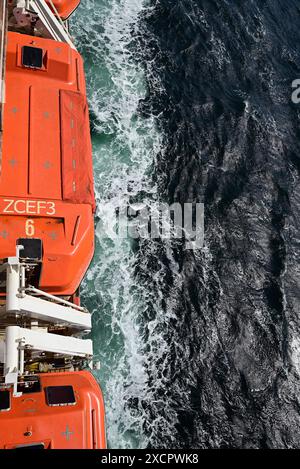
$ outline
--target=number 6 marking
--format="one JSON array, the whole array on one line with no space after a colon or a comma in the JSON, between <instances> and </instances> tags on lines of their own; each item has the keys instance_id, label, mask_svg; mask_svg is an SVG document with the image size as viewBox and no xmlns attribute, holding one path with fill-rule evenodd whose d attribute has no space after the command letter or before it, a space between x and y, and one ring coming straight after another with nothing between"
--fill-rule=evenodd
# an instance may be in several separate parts
<instances>
[{"instance_id":1,"label":"number 6 marking","mask_svg":"<svg viewBox=\"0 0 300 469\"><path fill-rule=\"evenodd\" d=\"M35 233L34 220L30 219L29 218L26 222L25 227L26 236L33 237Z\"/></svg>"}]
</instances>

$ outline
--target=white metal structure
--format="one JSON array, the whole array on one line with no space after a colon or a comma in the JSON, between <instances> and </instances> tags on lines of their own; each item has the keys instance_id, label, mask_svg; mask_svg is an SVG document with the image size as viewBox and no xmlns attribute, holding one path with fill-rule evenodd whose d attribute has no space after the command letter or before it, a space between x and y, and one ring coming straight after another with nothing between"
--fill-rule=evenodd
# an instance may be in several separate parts
<instances>
[{"instance_id":1,"label":"white metal structure","mask_svg":"<svg viewBox=\"0 0 300 469\"><path fill-rule=\"evenodd\" d=\"M90 366L93 353L92 340L46 332L50 324L56 327L69 327L75 334L89 332L91 328L91 316L86 310L65 300L43 292L33 287L26 287L26 269L32 265L20 260L20 252L24 246L18 245L15 257L9 257L6 262L0 268L0 273L6 270L6 285L7 289L6 302L0 309L0 319L14 317L27 322L31 328L23 327L11 324L8 318L3 339L4 346L0 347L0 359L2 358L4 365L4 373L5 385L14 385L14 395L18 395L17 386L19 376L24 374L24 352L29 350L55 354L64 357L78 357L86 360ZM39 293L40 297L30 295Z\"/></svg>"},{"instance_id":2,"label":"white metal structure","mask_svg":"<svg viewBox=\"0 0 300 469\"><path fill-rule=\"evenodd\" d=\"M21 315L25 315L30 318L72 326L78 330L87 331L91 331L91 317L85 309L46 293L33 287L25 288L25 265L21 263L18 257L10 257L5 265L0 267L0 272L6 270L7 297L5 307L6 313L15 313ZM26 292L31 292L43 296L45 299L35 297Z\"/></svg>"},{"instance_id":3,"label":"white metal structure","mask_svg":"<svg viewBox=\"0 0 300 469\"><path fill-rule=\"evenodd\" d=\"M81 357L92 359L92 340L84 340L72 337L66 337L53 334L45 333L23 328L16 326L9 326L6 328L5 341L5 353L4 358L5 380L5 384L14 385L14 395L17 395L17 388L18 376L24 373L24 350L28 348L45 352L50 352L58 354Z\"/></svg>"}]
</instances>

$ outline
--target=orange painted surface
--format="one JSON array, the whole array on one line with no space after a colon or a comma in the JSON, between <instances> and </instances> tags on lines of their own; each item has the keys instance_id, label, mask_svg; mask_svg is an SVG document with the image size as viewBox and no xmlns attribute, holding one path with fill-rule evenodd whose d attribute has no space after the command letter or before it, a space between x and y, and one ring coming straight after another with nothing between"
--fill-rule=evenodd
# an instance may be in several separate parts
<instances>
[{"instance_id":1,"label":"orange painted surface","mask_svg":"<svg viewBox=\"0 0 300 469\"><path fill-rule=\"evenodd\" d=\"M6 74L6 101L4 109L3 151L0 178L0 259L15 255L16 239L24 237L42 239L44 252L42 273L39 288L56 295L71 295L76 291L88 267L94 252L94 225L93 212L95 205L93 187L92 154L83 64L80 54L65 44L10 32L8 36ZM22 46L43 48L43 69L33 69L22 66Z\"/></svg>"},{"instance_id":2,"label":"orange painted surface","mask_svg":"<svg viewBox=\"0 0 300 469\"><path fill-rule=\"evenodd\" d=\"M52 2L55 8L63 20L67 19L77 7L79 5L80 1L81 0L52 0ZM50 7L51 9L51 2L50 2L46 0Z\"/></svg>"},{"instance_id":3,"label":"orange painted surface","mask_svg":"<svg viewBox=\"0 0 300 469\"><path fill-rule=\"evenodd\" d=\"M40 392L24 394L20 397L11 398L11 410L0 412L0 449L11 449L21 445L44 443L46 449L102 449L106 446L103 397L99 387L91 373L84 371L79 372L40 374L42 388ZM48 406L44 388L48 386L65 386L72 385L76 400L75 405L63 406ZM28 432L32 434L26 436Z\"/></svg>"}]
</instances>

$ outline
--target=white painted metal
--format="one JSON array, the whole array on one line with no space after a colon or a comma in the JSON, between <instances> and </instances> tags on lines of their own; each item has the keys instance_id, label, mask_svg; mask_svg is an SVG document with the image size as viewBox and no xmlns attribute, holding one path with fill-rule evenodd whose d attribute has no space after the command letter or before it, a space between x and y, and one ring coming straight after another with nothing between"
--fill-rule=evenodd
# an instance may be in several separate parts
<instances>
[{"instance_id":1,"label":"white painted metal","mask_svg":"<svg viewBox=\"0 0 300 469\"><path fill-rule=\"evenodd\" d=\"M4 365L5 383L10 384L14 386L14 395L17 395L17 386L18 376L24 372L24 349L29 348L33 350L56 353L65 356L91 358L93 354L92 340L84 340L72 337L61 336L54 334L45 333L23 328L16 326L9 326L6 328L5 341L5 350Z\"/></svg>"},{"instance_id":2,"label":"white painted metal","mask_svg":"<svg viewBox=\"0 0 300 469\"><path fill-rule=\"evenodd\" d=\"M4 354L3 350L3 339L1 340L2 348L1 360L4 365L4 371L5 383L13 385L14 389L14 395L18 395L17 388L18 376L24 374L24 350L29 349L35 351L52 353L63 356L84 358L92 366L93 349L91 340L48 333L44 326L38 323L39 320L47 324L66 325L79 331L91 331L91 315L80 307L74 308L71 302L59 303L60 299L52 295L48 295L32 286L31 289L25 288L25 281L26 267L31 265L19 261L19 252L24 247L18 246L16 256L8 258L7 263L0 266L0 272L6 270L7 291L5 313L16 313L21 316L28 317L35 326L30 329L23 328L14 325L6 327L4 339ZM44 295L46 299L26 294L28 290ZM0 314L4 313L0 309Z\"/></svg>"},{"instance_id":3,"label":"white painted metal","mask_svg":"<svg viewBox=\"0 0 300 469\"><path fill-rule=\"evenodd\" d=\"M5 354L4 349L5 351L5 345L4 338L1 337L0 342L0 363L4 363L5 359Z\"/></svg>"},{"instance_id":4,"label":"white painted metal","mask_svg":"<svg viewBox=\"0 0 300 469\"><path fill-rule=\"evenodd\" d=\"M60 303L67 306L71 306L72 308L82 312L88 312L85 308L74 304L70 302L63 299L42 291L34 287L30 286L25 289L24 287L24 292L26 289L26 292L31 292L40 296L42 296L55 301L55 302Z\"/></svg>"},{"instance_id":5,"label":"white painted metal","mask_svg":"<svg viewBox=\"0 0 300 469\"><path fill-rule=\"evenodd\" d=\"M84 340L73 337L63 336L22 328L18 326L9 326L6 328L5 343L5 366L6 370L12 372L19 368L19 353L20 345L31 348L33 350L49 352L70 356L83 357L91 357L93 353L92 345L92 341L89 339Z\"/></svg>"},{"instance_id":6,"label":"white painted metal","mask_svg":"<svg viewBox=\"0 0 300 469\"><path fill-rule=\"evenodd\" d=\"M0 0L0 130L2 133L3 127L3 106L5 102L5 76L6 54L7 32L8 25L7 16L7 0ZM2 134L1 139L2 141Z\"/></svg>"},{"instance_id":7,"label":"white painted metal","mask_svg":"<svg viewBox=\"0 0 300 469\"><path fill-rule=\"evenodd\" d=\"M69 302L61 301L60 299L32 287L31 290L36 293L39 293L49 299L49 300L30 295L24 294L24 279L20 273L24 271L24 264L20 263L18 257L10 257L5 265L1 269L6 268L7 272L6 278L7 286L6 313L17 313L21 315L25 315L33 319L38 319L56 324L67 325L82 331L91 331L91 315L83 308L78 307ZM60 302L63 304L58 304Z\"/></svg>"},{"instance_id":8,"label":"white painted metal","mask_svg":"<svg viewBox=\"0 0 300 469\"><path fill-rule=\"evenodd\" d=\"M39 298L28 295L26 295L22 298L16 298L17 301L19 314L28 316L28 317L62 325L68 325L79 330L91 330L91 316L89 313L85 313L78 311L71 307L64 306ZM8 308L6 312L10 312Z\"/></svg>"},{"instance_id":9,"label":"white painted metal","mask_svg":"<svg viewBox=\"0 0 300 469\"><path fill-rule=\"evenodd\" d=\"M6 310L10 312L16 312L20 310L19 303L19 298L18 298L20 283L20 266L18 258L14 257L8 259L7 268L6 283L7 287Z\"/></svg>"}]
</instances>

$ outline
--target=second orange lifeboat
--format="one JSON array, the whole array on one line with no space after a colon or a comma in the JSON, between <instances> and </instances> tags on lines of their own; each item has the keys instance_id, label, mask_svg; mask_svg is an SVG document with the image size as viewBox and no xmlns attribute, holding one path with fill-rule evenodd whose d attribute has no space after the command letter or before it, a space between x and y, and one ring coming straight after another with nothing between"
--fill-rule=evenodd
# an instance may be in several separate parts
<instances>
[{"instance_id":1,"label":"second orange lifeboat","mask_svg":"<svg viewBox=\"0 0 300 469\"><path fill-rule=\"evenodd\" d=\"M78 6L80 2L80 0L46 0L46 2L49 6L49 7L53 9L53 5L56 11L59 15L62 20L67 20L69 17L75 10Z\"/></svg>"}]
</instances>

